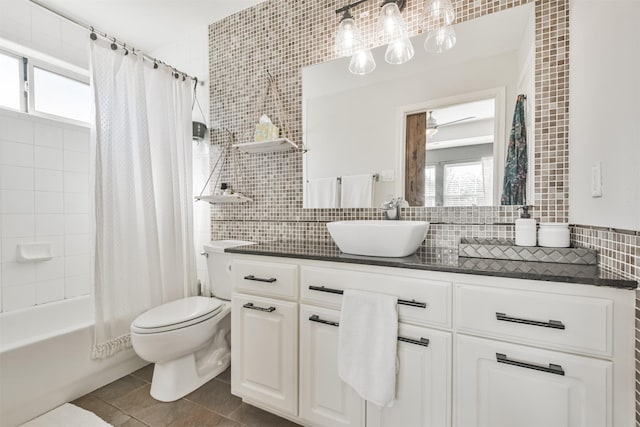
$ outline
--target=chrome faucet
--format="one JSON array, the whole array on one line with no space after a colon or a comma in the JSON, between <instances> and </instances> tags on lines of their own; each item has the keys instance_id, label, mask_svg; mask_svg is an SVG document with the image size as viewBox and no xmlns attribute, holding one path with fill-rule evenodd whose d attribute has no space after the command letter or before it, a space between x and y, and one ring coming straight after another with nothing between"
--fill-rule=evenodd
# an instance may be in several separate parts
<instances>
[{"instance_id":1,"label":"chrome faucet","mask_svg":"<svg viewBox=\"0 0 640 427\"><path fill-rule=\"evenodd\" d=\"M387 220L400 220L401 214L401 207L407 207L408 203L400 197L397 197L382 203L381 208L385 213Z\"/></svg>"}]
</instances>

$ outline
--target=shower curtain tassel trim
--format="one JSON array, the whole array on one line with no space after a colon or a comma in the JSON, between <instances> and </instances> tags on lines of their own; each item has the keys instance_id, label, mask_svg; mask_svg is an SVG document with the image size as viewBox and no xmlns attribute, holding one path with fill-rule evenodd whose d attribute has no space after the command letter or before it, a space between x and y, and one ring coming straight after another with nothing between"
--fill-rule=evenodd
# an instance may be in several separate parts
<instances>
[{"instance_id":1,"label":"shower curtain tassel trim","mask_svg":"<svg viewBox=\"0 0 640 427\"><path fill-rule=\"evenodd\" d=\"M132 347L131 338L130 334L126 334L119 337L113 339L104 343L97 344L93 345L91 357L93 359L104 359L112 356L118 352L125 349Z\"/></svg>"}]
</instances>

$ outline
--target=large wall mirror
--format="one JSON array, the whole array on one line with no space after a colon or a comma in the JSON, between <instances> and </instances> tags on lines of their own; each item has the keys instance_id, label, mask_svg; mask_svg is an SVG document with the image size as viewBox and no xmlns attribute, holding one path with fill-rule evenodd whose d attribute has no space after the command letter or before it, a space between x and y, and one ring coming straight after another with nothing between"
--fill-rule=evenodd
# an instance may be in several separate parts
<instances>
[{"instance_id":1,"label":"large wall mirror","mask_svg":"<svg viewBox=\"0 0 640 427\"><path fill-rule=\"evenodd\" d=\"M303 138L308 151L303 157L304 208L378 207L384 201L400 195L412 206L498 206L502 191L505 157L517 94L526 94L526 117L528 150L533 153L533 116L535 49L534 5L528 4L455 25L457 43L452 50L439 54L428 53L423 50L424 34L411 39L417 52L412 60L402 65L389 65L384 60L384 45L372 51L378 67L371 73L360 77L348 72L349 57L308 67L303 70ZM533 186L529 184L527 191L530 199ZM533 159L530 154L530 183Z\"/></svg>"}]
</instances>

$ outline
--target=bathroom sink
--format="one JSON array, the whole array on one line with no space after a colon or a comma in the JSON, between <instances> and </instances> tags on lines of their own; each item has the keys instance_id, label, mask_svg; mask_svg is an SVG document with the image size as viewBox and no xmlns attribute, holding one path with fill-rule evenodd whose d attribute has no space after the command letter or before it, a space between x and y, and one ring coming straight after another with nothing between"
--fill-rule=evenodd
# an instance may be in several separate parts
<instances>
[{"instance_id":1,"label":"bathroom sink","mask_svg":"<svg viewBox=\"0 0 640 427\"><path fill-rule=\"evenodd\" d=\"M429 222L423 221L368 220L357 220L355 221L340 221L327 223L327 229L338 247L343 252L349 254L384 257L404 257L414 253L425 239L429 226Z\"/></svg>"}]
</instances>

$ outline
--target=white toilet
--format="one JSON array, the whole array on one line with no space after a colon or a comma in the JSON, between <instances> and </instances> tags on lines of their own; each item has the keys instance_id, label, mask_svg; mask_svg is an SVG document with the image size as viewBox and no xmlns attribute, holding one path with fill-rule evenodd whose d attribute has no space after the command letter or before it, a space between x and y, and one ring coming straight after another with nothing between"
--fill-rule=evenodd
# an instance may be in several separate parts
<instances>
[{"instance_id":1,"label":"white toilet","mask_svg":"<svg viewBox=\"0 0 640 427\"><path fill-rule=\"evenodd\" d=\"M134 350L144 360L155 363L150 395L160 401L168 402L177 400L199 387L227 369L230 363L230 340L231 256L224 253L224 248L253 244L253 242L234 240L221 240L204 245L204 253L207 258L207 267L214 298L195 296L173 301L151 309L137 317L131 324L131 339Z\"/></svg>"}]
</instances>

